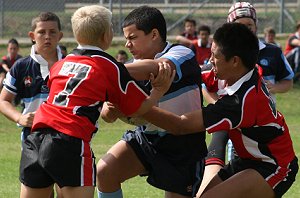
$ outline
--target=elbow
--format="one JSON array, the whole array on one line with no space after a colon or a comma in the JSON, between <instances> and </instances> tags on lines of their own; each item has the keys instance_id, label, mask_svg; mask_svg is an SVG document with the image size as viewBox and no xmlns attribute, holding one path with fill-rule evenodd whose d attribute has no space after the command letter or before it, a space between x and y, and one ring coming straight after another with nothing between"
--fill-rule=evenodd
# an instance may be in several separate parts
<instances>
[{"instance_id":1,"label":"elbow","mask_svg":"<svg viewBox=\"0 0 300 198\"><path fill-rule=\"evenodd\" d=\"M190 133L194 133L191 131L193 131L190 126L191 126L191 125L185 122L185 118L184 116L180 116L180 118L172 121L172 124L168 125L170 126L169 130L172 134L177 136L178 135L185 135Z\"/></svg>"},{"instance_id":2,"label":"elbow","mask_svg":"<svg viewBox=\"0 0 300 198\"><path fill-rule=\"evenodd\" d=\"M112 123L116 121L117 117L109 116L101 113L100 116L102 119L103 120L108 123Z\"/></svg>"}]
</instances>

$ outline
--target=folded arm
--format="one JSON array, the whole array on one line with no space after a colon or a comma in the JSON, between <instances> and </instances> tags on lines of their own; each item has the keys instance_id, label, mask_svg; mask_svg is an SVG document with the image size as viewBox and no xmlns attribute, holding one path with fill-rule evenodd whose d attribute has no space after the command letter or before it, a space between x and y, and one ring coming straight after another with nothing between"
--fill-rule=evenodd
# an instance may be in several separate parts
<instances>
[{"instance_id":1,"label":"folded arm","mask_svg":"<svg viewBox=\"0 0 300 198\"><path fill-rule=\"evenodd\" d=\"M126 67L132 77L136 80L140 81L145 80L149 80L150 78L150 74L152 73L155 77L158 73L159 69L159 63L164 62L169 64L171 68L171 70L175 70L176 68L176 67L173 62L168 59L164 58L159 58L159 59L152 60L154 59L148 59L138 60L132 63L125 64Z\"/></svg>"},{"instance_id":2,"label":"folded arm","mask_svg":"<svg viewBox=\"0 0 300 198\"><path fill-rule=\"evenodd\" d=\"M131 115L127 115L131 117L136 117L142 115L151 109L152 106L156 105L159 99L166 93L174 79L175 75L175 70L172 70L169 64L164 62L165 63L160 63L158 64L159 70L156 77L154 77L154 74L150 73L150 79L152 87L152 89L149 96L143 101L140 107L136 112ZM105 103L103 106L101 113L101 117L107 122L113 122L118 118L122 116L124 116L120 111L117 105L115 105L111 103Z\"/></svg>"}]
</instances>

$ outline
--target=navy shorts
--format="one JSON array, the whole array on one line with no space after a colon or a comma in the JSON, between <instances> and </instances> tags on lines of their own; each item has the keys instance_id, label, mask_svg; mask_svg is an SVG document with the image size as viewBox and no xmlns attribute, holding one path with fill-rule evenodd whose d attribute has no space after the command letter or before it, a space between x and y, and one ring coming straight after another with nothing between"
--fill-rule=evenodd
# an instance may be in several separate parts
<instances>
[{"instance_id":1,"label":"navy shorts","mask_svg":"<svg viewBox=\"0 0 300 198\"><path fill-rule=\"evenodd\" d=\"M232 160L224 167L219 171L218 176L224 181L232 176L237 173L246 169L253 169L255 170L265 178L266 182L271 186L275 193L276 198L279 198L283 196L291 186L295 180L298 169L298 160L296 156L290 163L288 167L280 167L276 165L269 163L265 162L246 159L236 158Z\"/></svg>"},{"instance_id":2,"label":"navy shorts","mask_svg":"<svg viewBox=\"0 0 300 198\"><path fill-rule=\"evenodd\" d=\"M32 188L44 188L56 183L57 183L59 187L69 186L73 187L86 186L96 186L96 168L94 155L90 147L89 142L85 142L81 139L69 136L52 129L40 129L32 133L26 138L22 144L23 147L22 152L20 166L20 180L23 184Z\"/></svg>"},{"instance_id":3,"label":"navy shorts","mask_svg":"<svg viewBox=\"0 0 300 198\"><path fill-rule=\"evenodd\" d=\"M176 193L187 196L195 196L202 180L205 164L204 159L207 153L207 149L205 141L205 133L200 133L181 136L174 136L170 134L162 136L155 134L147 134L138 130L133 131L128 131L123 135L123 139L132 147L141 162L148 171L147 175L142 176L148 176L147 182L153 186L163 190Z\"/></svg>"}]
</instances>

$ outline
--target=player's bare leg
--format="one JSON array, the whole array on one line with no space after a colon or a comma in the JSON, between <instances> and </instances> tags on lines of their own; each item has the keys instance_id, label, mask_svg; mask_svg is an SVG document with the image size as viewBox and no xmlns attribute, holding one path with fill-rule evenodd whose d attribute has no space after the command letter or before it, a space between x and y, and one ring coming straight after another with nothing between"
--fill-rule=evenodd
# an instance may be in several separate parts
<instances>
[{"instance_id":1,"label":"player's bare leg","mask_svg":"<svg viewBox=\"0 0 300 198\"><path fill-rule=\"evenodd\" d=\"M63 197L64 198L93 198L94 196L94 192L95 188L92 186L84 186L82 187L66 187L60 188L60 192Z\"/></svg>"},{"instance_id":2,"label":"player's bare leg","mask_svg":"<svg viewBox=\"0 0 300 198\"><path fill-rule=\"evenodd\" d=\"M169 192L165 191L165 198L190 198L190 196L187 196L181 195L177 193Z\"/></svg>"},{"instance_id":3,"label":"player's bare leg","mask_svg":"<svg viewBox=\"0 0 300 198\"><path fill-rule=\"evenodd\" d=\"M53 190L53 185L50 186L45 188L31 188L23 184L21 184L21 187L20 198L41 198L50 197L51 193Z\"/></svg>"},{"instance_id":4,"label":"player's bare leg","mask_svg":"<svg viewBox=\"0 0 300 198\"><path fill-rule=\"evenodd\" d=\"M128 179L138 175L146 172L145 168L139 160L135 153L132 149L125 141L121 140L112 147L102 159L100 159L97 165L97 186L100 191L106 193L115 192L121 189L121 183Z\"/></svg>"},{"instance_id":5,"label":"player's bare leg","mask_svg":"<svg viewBox=\"0 0 300 198\"><path fill-rule=\"evenodd\" d=\"M228 198L241 198L239 197L248 198L275 198L275 194L273 190L261 175L256 171L252 169L247 169L240 172L223 182L219 176L217 175L213 178L204 191L201 198L213 198L217 197Z\"/></svg>"},{"instance_id":6,"label":"player's bare leg","mask_svg":"<svg viewBox=\"0 0 300 198\"><path fill-rule=\"evenodd\" d=\"M197 197L201 197L200 196L203 192L206 187L210 182L212 179L219 171L222 167L222 166L216 164L212 164L212 165L205 166L205 169L202 182L201 183L200 187L197 193Z\"/></svg>"}]
</instances>

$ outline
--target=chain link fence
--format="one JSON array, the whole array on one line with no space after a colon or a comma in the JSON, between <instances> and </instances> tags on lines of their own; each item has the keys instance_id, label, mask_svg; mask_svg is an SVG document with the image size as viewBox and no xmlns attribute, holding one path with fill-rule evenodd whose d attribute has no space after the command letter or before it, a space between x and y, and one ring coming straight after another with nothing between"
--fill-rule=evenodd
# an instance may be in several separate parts
<instances>
[{"instance_id":1,"label":"chain link fence","mask_svg":"<svg viewBox=\"0 0 300 198\"><path fill-rule=\"evenodd\" d=\"M64 38L73 38L70 19L74 10L84 5L97 4L101 4L113 11L113 20L115 36L122 36L121 24L125 16L133 9L142 5L148 5L156 7L161 10L165 17L167 22L168 32L168 36L177 35L183 31L183 21L187 18L191 18L196 20L197 26L202 25L210 25L213 34L215 29L226 21L227 14L228 10L234 1L216 0L38 0L0 0L0 37L3 39L14 37L19 38L27 38L27 34L30 29L31 23L31 19L37 15L40 11L50 11L54 12L60 17L64 34ZM277 33L287 33L294 32L297 21L300 20L300 0L256 0L251 2L257 10L258 22L258 33L262 33L265 27L270 26L274 28Z\"/></svg>"}]
</instances>

